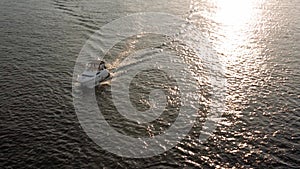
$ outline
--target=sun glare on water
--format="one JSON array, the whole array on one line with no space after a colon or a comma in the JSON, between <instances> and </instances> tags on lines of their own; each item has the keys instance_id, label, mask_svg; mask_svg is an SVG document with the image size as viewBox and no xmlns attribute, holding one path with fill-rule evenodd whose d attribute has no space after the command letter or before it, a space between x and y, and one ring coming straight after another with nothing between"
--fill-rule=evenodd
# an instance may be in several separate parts
<instances>
[{"instance_id":1,"label":"sun glare on water","mask_svg":"<svg viewBox=\"0 0 300 169\"><path fill-rule=\"evenodd\" d=\"M243 55L248 55L252 52L256 53L260 51L253 50L248 52L247 48L252 45L250 41L253 36L255 36L255 29L257 25L257 20L260 18L259 7L263 1L261 0L214 0L213 3L215 7L215 11L213 19L219 25L216 32L220 38L220 43L216 47L223 53L228 56L226 60L231 61L229 62L234 62L239 59L239 57L242 53L246 53Z\"/></svg>"},{"instance_id":2,"label":"sun glare on water","mask_svg":"<svg viewBox=\"0 0 300 169\"><path fill-rule=\"evenodd\" d=\"M222 23L225 25L232 25L236 26L244 24L251 20L254 14L255 1L251 0L218 0L214 1L215 4L218 9L216 15L216 19L217 21Z\"/></svg>"}]
</instances>

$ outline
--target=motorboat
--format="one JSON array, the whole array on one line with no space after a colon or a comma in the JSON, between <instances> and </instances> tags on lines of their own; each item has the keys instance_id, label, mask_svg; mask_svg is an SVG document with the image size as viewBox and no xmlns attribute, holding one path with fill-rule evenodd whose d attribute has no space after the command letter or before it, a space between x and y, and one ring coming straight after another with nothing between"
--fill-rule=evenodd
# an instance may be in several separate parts
<instances>
[{"instance_id":1,"label":"motorboat","mask_svg":"<svg viewBox=\"0 0 300 169\"><path fill-rule=\"evenodd\" d=\"M104 61L100 61L96 60L98 61L93 61L88 63L86 66L86 68L82 74L78 77L78 81L82 87L94 88L96 86L100 83L106 80L110 75L110 74L105 65L105 63Z\"/></svg>"}]
</instances>

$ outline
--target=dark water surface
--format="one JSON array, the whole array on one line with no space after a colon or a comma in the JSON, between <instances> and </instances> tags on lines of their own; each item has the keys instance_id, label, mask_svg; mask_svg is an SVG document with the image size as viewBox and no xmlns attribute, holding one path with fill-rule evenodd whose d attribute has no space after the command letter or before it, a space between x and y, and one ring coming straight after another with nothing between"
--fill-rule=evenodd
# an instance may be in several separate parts
<instances>
[{"instance_id":1,"label":"dark water surface","mask_svg":"<svg viewBox=\"0 0 300 169\"><path fill-rule=\"evenodd\" d=\"M190 7L185 1L157 1L145 2L134 0L105 0L101 1L91 0L25 0L1 0L0 5L0 80L1 84L0 103L0 168L174 168L299 168L300 164L300 61L300 0L247 0L243 1L233 0L224 1L212 0L197 0L192 2ZM150 158L138 159L122 158L103 150L88 137L80 125L73 106L72 89L72 79L75 62L84 43L98 29L114 20L135 13L145 11L165 12L176 15L192 22L208 37L221 59L226 65L225 74L227 81L226 109L216 131L203 145L197 141L202 123L196 123L188 136L175 147L163 154ZM141 125L133 129L129 122L114 113L114 107L107 106L104 113L110 124L120 132L130 135L143 135L160 134L177 116L171 113L168 120L157 127L153 127L151 132ZM153 35L134 45L135 37L128 38L127 46L121 44L111 51L122 59L126 54L117 54L121 51L133 51L146 46L158 47L164 37ZM104 106L111 102L110 95L110 83L96 89L98 104ZM118 67L115 61L108 58L111 71ZM134 93L144 92L134 80L136 87ZM192 71L197 73L197 64L193 62L195 70ZM187 57L193 58L188 52ZM142 80L144 75L140 74Z\"/></svg>"}]
</instances>

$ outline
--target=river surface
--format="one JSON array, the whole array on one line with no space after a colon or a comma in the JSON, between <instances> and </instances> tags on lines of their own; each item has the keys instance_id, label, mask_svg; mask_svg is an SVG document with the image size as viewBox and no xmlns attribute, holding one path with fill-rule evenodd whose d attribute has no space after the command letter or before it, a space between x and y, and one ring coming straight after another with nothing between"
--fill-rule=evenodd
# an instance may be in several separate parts
<instances>
[{"instance_id":1,"label":"river surface","mask_svg":"<svg viewBox=\"0 0 300 169\"><path fill-rule=\"evenodd\" d=\"M149 1L125 0L0 0L0 99L0 168L223 168L299 168L300 164L300 43L300 0L208 0L178 1L155 0ZM197 119L187 136L179 140L173 148L155 156L144 158L133 158L121 157L102 148L87 134L74 107L74 97L85 95L91 92L72 88L74 66L81 50L88 39L102 27L116 20L140 12L159 12L174 15L195 25L206 37L224 66L223 75L227 82L223 109L218 112L220 116L215 122L217 127L203 143L198 140L206 118L210 111L211 84L204 80L196 86L201 105L197 112ZM131 82L131 102L140 111L146 111L151 103L148 97L151 90L146 85L163 88L170 102L160 119L146 124L140 124L129 120L119 114L112 101L112 80L98 86L93 90L102 113L111 126L118 132L135 138L144 137L150 138L164 133L176 120L180 106L180 91L176 90L176 81L156 70L147 70L139 73ZM114 46L105 59L116 83L127 70L131 70L143 63L143 59L154 54L144 49L163 51L172 51L181 56L190 69L194 78L206 77L207 73L198 57L182 44L173 41L163 35L146 34L128 37ZM137 57L122 64L120 63L136 51L142 51L141 58ZM105 34L99 34L100 38L107 38ZM171 70L179 67L170 67ZM181 80L186 80L184 75ZM161 87L159 82L164 82Z\"/></svg>"}]
</instances>

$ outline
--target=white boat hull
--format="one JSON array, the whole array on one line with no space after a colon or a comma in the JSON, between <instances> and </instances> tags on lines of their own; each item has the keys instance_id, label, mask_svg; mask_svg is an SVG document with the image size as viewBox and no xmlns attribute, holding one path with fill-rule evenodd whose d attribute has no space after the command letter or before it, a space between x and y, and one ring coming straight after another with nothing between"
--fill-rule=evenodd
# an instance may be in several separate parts
<instances>
[{"instance_id":1,"label":"white boat hull","mask_svg":"<svg viewBox=\"0 0 300 169\"><path fill-rule=\"evenodd\" d=\"M106 79L110 76L110 74L107 69L105 69L98 72L85 72L80 76L78 81L82 87L93 88Z\"/></svg>"}]
</instances>

